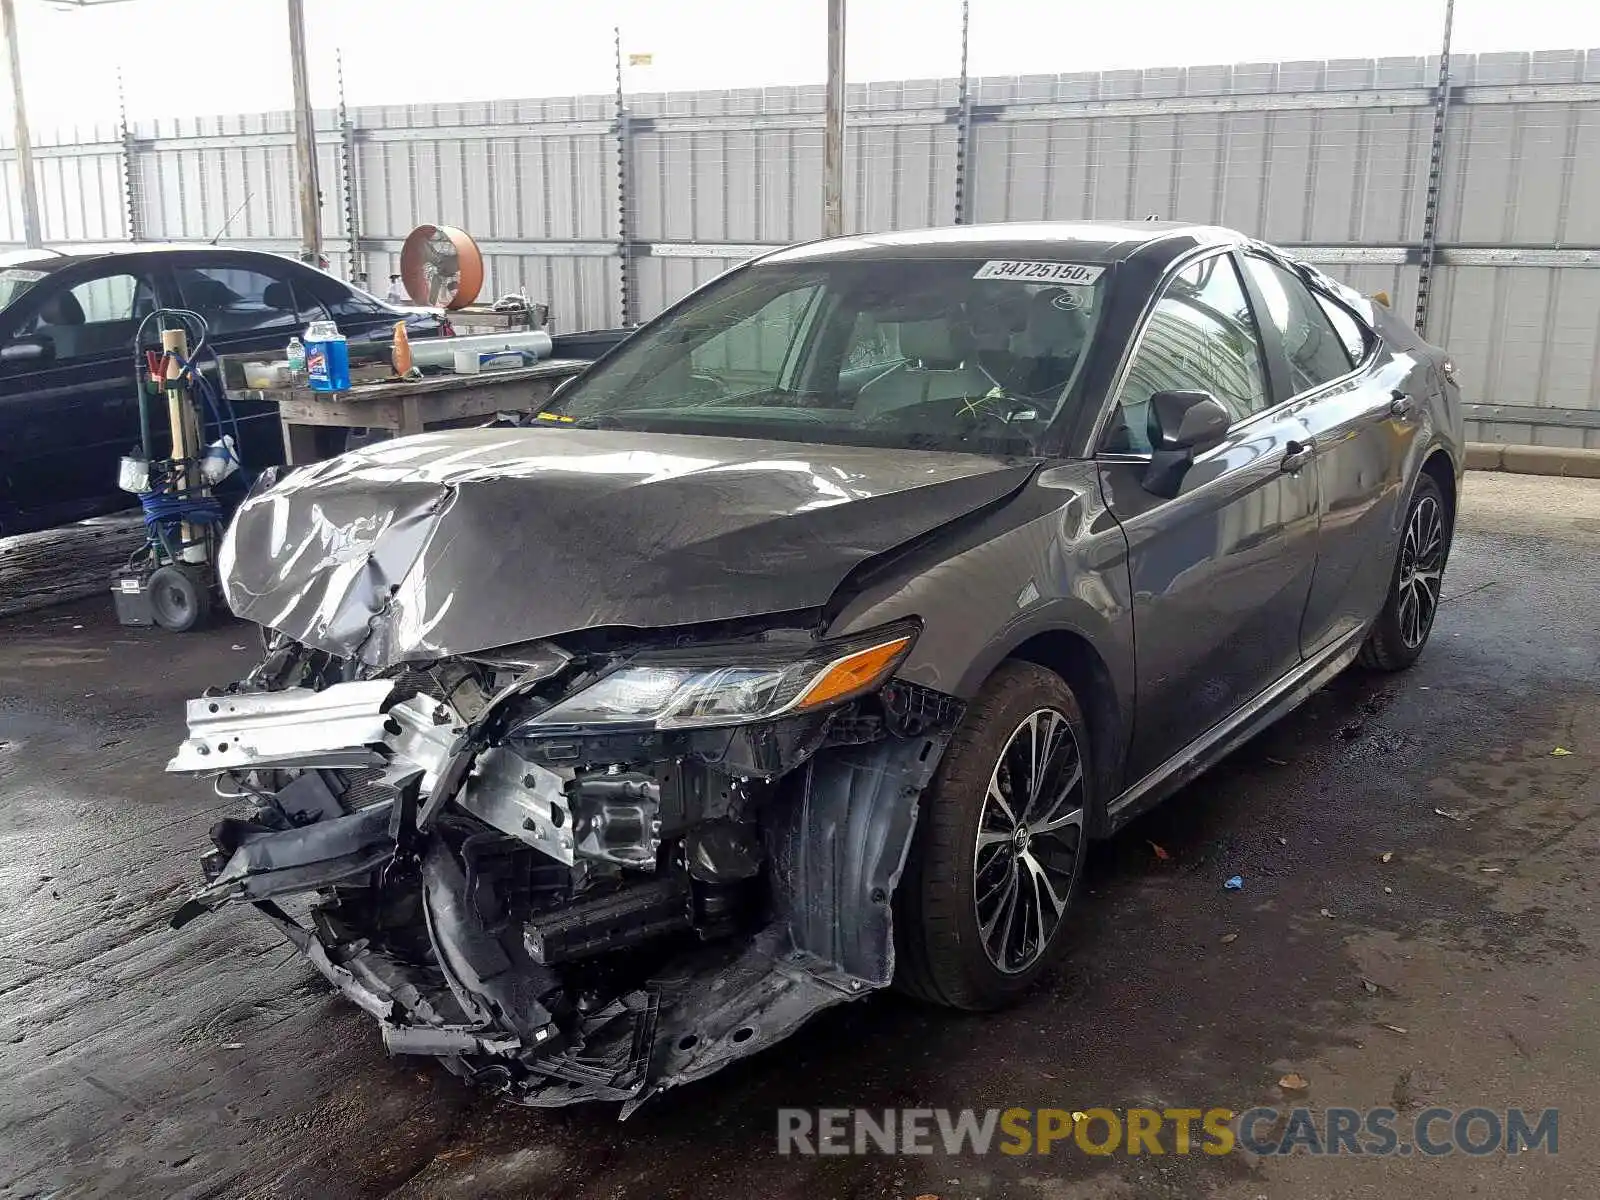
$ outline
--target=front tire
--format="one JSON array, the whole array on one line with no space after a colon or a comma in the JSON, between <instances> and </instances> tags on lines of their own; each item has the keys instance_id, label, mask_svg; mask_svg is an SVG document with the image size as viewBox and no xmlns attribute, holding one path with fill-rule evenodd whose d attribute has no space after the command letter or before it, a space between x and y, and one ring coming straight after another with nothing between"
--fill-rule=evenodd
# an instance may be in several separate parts
<instances>
[{"instance_id":1,"label":"front tire","mask_svg":"<svg viewBox=\"0 0 1600 1200\"><path fill-rule=\"evenodd\" d=\"M1395 672L1410 667L1423 652L1436 616L1442 588L1442 577L1452 534L1442 491L1432 476L1425 473L1419 479L1408 510L1391 584L1385 603L1358 656L1358 663L1370 669Z\"/></svg>"},{"instance_id":2,"label":"front tire","mask_svg":"<svg viewBox=\"0 0 1600 1200\"><path fill-rule=\"evenodd\" d=\"M967 711L923 800L916 834L895 899L896 987L922 1000L960 1009L983 1010L1001 1007L1024 993L1049 966L1060 939L1085 857L1093 781L1087 729L1073 691L1056 675L1032 663L1006 662L990 678Z\"/></svg>"}]
</instances>

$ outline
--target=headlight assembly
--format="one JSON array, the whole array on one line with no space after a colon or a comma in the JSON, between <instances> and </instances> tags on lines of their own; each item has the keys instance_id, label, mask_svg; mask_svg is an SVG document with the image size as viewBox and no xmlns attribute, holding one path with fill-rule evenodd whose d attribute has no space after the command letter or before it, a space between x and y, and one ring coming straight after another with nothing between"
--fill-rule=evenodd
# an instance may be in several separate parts
<instances>
[{"instance_id":1,"label":"headlight assembly","mask_svg":"<svg viewBox=\"0 0 1600 1200\"><path fill-rule=\"evenodd\" d=\"M910 649L917 632L911 627L899 626L862 637L822 644L802 656L782 657L776 650L728 647L719 655L712 649L638 656L520 726L524 735L566 728L606 725L650 726L666 730L735 725L787 715L818 711L845 702L881 686Z\"/></svg>"}]
</instances>

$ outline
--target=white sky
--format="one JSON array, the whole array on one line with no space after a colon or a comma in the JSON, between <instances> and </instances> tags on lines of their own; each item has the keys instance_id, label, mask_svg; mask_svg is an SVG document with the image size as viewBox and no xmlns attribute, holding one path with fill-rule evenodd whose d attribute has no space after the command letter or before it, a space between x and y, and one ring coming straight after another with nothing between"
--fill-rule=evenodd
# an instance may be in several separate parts
<instances>
[{"instance_id":1,"label":"white sky","mask_svg":"<svg viewBox=\"0 0 1600 1200\"><path fill-rule=\"evenodd\" d=\"M314 104L330 107L336 101L335 50L343 49L348 100L351 105L524 97L610 91L612 83L611 27L621 24L625 51L652 53L653 65L628 70L628 90L645 91L821 82L825 68L826 0L305 0ZM972 0L971 67L973 75L1006 75L1129 67L1427 54L1437 49L1444 0L1048 0ZM36 130L116 122L116 70L123 72L132 117L271 110L289 107L285 0L126 0L77 11L61 11L48 0L17 0L29 120ZM849 0L848 77L853 81L950 76L959 73L959 0ZM1460 52L1600 47L1600 5L1566 0L1457 0L1455 47ZM0 105L9 132L9 90Z\"/></svg>"}]
</instances>

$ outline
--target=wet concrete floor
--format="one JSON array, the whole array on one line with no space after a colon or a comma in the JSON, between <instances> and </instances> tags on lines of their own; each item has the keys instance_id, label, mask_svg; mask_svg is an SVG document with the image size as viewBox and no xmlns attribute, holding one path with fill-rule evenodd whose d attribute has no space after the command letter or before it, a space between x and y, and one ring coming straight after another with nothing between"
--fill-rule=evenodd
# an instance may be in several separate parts
<instances>
[{"instance_id":1,"label":"wet concrete floor","mask_svg":"<svg viewBox=\"0 0 1600 1200\"><path fill-rule=\"evenodd\" d=\"M1600 1116L1600 912L1600 620L1600 483L1472 475L1434 642L1416 669L1399 676L1348 675L1093 855L1067 958L1057 978L1014 1011L982 1018L943 1013L887 995L831 1012L773 1051L662 1098L619 1125L614 1106L534 1113L472 1093L430 1061L386 1059L371 1021L332 993L250 912L227 910L172 933L165 922L194 880L207 826L234 806L161 768L181 732L184 699L242 672L254 658L254 631L230 624L185 637L117 628L100 598L0 622L0 1200L31 1196L600 1197L1203 1197L1592 1197ZM774 1150L778 1107L1227 1107L1313 1105L1561 1108L1559 1154L1366 1158L1083 1155L782 1158ZM1293 1071L1310 1086L1286 1094L1278 1080Z\"/></svg>"}]
</instances>

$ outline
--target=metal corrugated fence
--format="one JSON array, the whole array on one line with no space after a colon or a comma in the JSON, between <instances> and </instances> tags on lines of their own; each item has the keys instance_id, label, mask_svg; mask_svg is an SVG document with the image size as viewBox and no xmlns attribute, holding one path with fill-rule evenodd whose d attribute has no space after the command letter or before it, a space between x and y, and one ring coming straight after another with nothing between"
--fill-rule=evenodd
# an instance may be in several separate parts
<instances>
[{"instance_id":1,"label":"metal corrugated fence","mask_svg":"<svg viewBox=\"0 0 1600 1200\"><path fill-rule=\"evenodd\" d=\"M1161 69L974 80L965 124L955 79L852 86L845 200L848 227L863 232L951 223L961 180L967 220L1166 217L1226 224L1285 246L1364 291L1387 290L1399 312L1414 311L1422 247L1438 61L1394 58ZM820 231L823 89L819 86L628 96L621 125L613 96L365 108L317 114L324 231L335 272L366 271L379 292L408 230L426 221L468 228L484 250L492 293L522 286L551 305L558 329L619 324L625 276L631 315L645 317L761 248L814 238ZM1457 356L1473 405L1469 437L1537 444L1600 447L1600 50L1453 57L1427 333ZM292 253L299 243L290 117L283 113L74 130L39 139L40 204L49 241L210 239ZM0 151L0 240L21 241L13 156ZM625 198L629 241L619 240Z\"/></svg>"}]
</instances>

